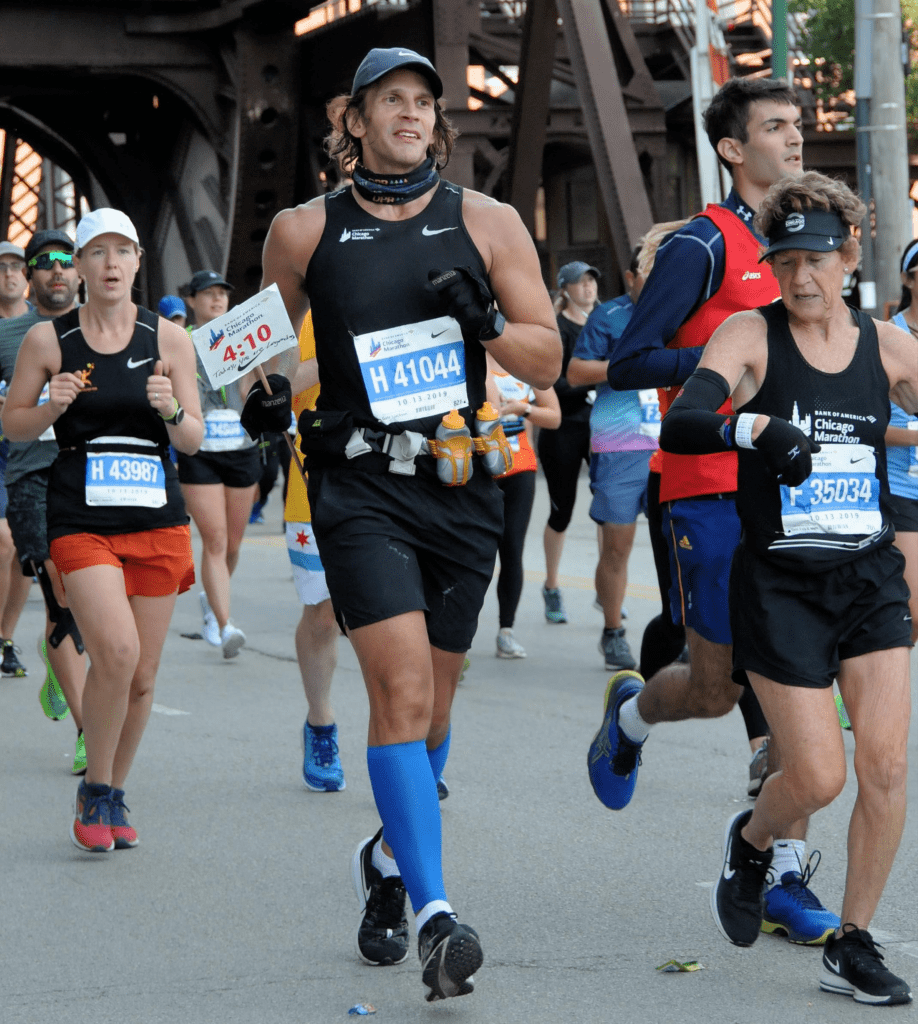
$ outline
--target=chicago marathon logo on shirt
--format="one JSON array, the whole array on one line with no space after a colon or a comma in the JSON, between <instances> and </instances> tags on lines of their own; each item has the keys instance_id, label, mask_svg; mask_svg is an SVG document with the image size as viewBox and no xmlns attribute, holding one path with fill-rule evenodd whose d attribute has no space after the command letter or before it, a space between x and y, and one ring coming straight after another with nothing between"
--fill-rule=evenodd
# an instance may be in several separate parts
<instances>
[{"instance_id":1,"label":"chicago marathon logo on shirt","mask_svg":"<svg viewBox=\"0 0 918 1024\"><path fill-rule=\"evenodd\" d=\"M338 242L374 240L376 233L382 229L375 226L375 228L367 228L343 229L343 230Z\"/></svg>"},{"instance_id":2,"label":"chicago marathon logo on shirt","mask_svg":"<svg viewBox=\"0 0 918 1024\"><path fill-rule=\"evenodd\" d=\"M849 412L841 412L829 410L815 410L812 415L801 416L796 402L794 402L791 423L819 443L861 444L862 440L860 434L855 433L858 423L876 423L876 417L869 415L861 415Z\"/></svg>"}]
</instances>

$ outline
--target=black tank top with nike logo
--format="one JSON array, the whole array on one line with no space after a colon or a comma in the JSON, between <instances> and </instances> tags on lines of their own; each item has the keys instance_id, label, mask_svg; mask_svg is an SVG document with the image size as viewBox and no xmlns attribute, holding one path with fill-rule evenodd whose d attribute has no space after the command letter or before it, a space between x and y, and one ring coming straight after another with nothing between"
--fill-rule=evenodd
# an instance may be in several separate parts
<instances>
[{"instance_id":1,"label":"black tank top with nike logo","mask_svg":"<svg viewBox=\"0 0 918 1024\"><path fill-rule=\"evenodd\" d=\"M78 308L52 321L61 348L61 371L83 376L85 388L55 422L54 429L60 451L50 471L47 515L49 540L74 533L85 532L105 535L136 532L188 523L176 471L167 454L169 441L165 423L149 403L145 387L158 359L158 315L139 306L132 336L126 348L114 353L98 353L87 344L80 328ZM108 489L102 501L122 500L126 504L89 504L87 495L94 501L92 473L87 474L87 447L101 465L103 452L109 456L104 479L95 482ZM152 485L165 489L165 503L157 507L131 504L143 491L154 489Z\"/></svg>"},{"instance_id":2,"label":"black tank top with nike logo","mask_svg":"<svg viewBox=\"0 0 918 1024\"><path fill-rule=\"evenodd\" d=\"M415 217L400 221L381 220L358 206L348 186L325 197L326 225L309 265L304 283L311 303L321 386L317 409L351 412L357 425L396 432L413 429L431 437L443 415L455 408L469 421L485 400L486 352L477 340L466 344L456 321L444 314L438 297L428 286L428 272L467 265L487 279L484 263L467 230L462 217L462 188L442 180L428 206Z\"/></svg>"}]
</instances>

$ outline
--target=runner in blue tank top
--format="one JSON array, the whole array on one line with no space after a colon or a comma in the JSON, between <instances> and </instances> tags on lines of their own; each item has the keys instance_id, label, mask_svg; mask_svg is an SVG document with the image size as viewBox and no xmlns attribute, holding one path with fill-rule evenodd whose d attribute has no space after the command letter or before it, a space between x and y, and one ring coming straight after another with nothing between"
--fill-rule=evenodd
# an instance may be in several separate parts
<instances>
[{"instance_id":1,"label":"runner in blue tank top","mask_svg":"<svg viewBox=\"0 0 918 1024\"><path fill-rule=\"evenodd\" d=\"M265 244L263 283L277 282L296 329L311 303L321 390L317 411L299 417L309 464L309 495L314 527L335 611L359 658L369 697L368 769L383 829L358 845L351 868L364 916L357 937L358 954L370 963L398 963L409 953L404 891L415 911L419 950L428 1001L467 994L483 956L475 929L459 924L447 898L441 867L441 819L437 789L450 742L450 706L493 568L503 520L498 489L477 457L466 486L443 486L436 465L446 449L428 444L446 414L472 425L485 396L485 349L513 376L546 390L560 375L561 342L532 241L514 209L438 178L455 137L437 102L442 92L441 80L427 58L404 48L372 50L359 66L329 147L353 176L353 185L277 215ZM262 399L256 385L246 411Z\"/></svg>"}]
</instances>

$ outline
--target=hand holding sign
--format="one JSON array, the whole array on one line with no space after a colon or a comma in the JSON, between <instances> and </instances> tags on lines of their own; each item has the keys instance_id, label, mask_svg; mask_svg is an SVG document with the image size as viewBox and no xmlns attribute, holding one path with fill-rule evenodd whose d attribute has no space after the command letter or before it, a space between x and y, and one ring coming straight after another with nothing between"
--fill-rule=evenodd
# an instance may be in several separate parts
<instances>
[{"instance_id":1,"label":"hand holding sign","mask_svg":"<svg viewBox=\"0 0 918 1024\"><path fill-rule=\"evenodd\" d=\"M274 356L298 344L298 339L288 318L277 284L272 285L192 333L192 339L211 386L215 389L233 382Z\"/></svg>"}]
</instances>

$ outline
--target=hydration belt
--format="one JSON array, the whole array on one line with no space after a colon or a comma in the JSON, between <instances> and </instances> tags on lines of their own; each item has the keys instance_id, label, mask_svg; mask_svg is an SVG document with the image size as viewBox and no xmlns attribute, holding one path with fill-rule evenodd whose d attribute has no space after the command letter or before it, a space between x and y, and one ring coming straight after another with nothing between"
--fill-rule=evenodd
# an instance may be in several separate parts
<instances>
[{"instance_id":1,"label":"hydration belt","mask_svg":"<svg viewBox=\"0 0 918 1024\"><path fill-rule=\"evenodd\" d=\"M409 430L398 434L393 434L368 428L355 428L352 433L344 449L345 456L349 460L371 452L381 453L388 456L391 460L388 467L388 472L410 476L415 475L416 468L414 459L420 454L433 455L437 441L425 438L422 434Z\"/></svg>"}]
</instances>

